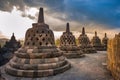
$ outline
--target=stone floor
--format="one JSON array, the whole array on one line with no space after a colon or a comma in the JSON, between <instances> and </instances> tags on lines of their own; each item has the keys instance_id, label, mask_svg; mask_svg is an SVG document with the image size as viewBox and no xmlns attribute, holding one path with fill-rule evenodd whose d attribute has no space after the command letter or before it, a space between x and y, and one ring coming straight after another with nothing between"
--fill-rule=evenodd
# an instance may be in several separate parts
<instances>
[{"instance_id":1,"label":"stone floor","mask_svg":"<svg viewBox=\"0 0 120 80\"><path fill-rule=\"evenodd\" d=\"M3 66L2 69L3 67L2 72L2 76L6 78L8 80L114 80L110 74L110 73L108 70L107 72L106 65L103 64L105 64L107 55L105 51L99 51L98 53L92 54L86 54L84 58L70 59L69 58L69 62L72 64L72 68L69 70L61 74L55 75L57 76L52 76L41 78L28 78L16 77L10 76L6 74L5 75L4 68Z\"/></svg>"}]
</instances>

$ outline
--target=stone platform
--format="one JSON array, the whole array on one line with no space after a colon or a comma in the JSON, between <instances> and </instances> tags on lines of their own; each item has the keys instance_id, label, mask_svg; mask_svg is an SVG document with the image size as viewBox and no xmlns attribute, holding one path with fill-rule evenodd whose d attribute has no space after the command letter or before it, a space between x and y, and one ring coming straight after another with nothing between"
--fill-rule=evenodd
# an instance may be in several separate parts
<instances>
[{"instance_id":1,"label":"stone platform","mask_svg":"<svg viewBox=\"0 0 120 80\"><path fill-rule=\"evenodd\" d=\"M2 72L2 76L6 78L8 80L114 80L109 71L107 70L106 65L102 65L106 62L107 56L106 51L100 51L95 54L85 54L86 57L82 58L73 59L69 59L67 60L71 63L72 67L71 69L61 74L60 74L53 76L46 77L42 78L30 78L18 77L14 77L6 74L4 70L4 66L2 67L1 68Z\"/></svg>"},{"instance_id":2,"label":"stone platform","mask_svg":"<svg viewBox=\"0 0 120 80\"><path fill-rule=\"evenodd\" d=\"M38 49L37 48L33 49L29 49L21 48L17 51L16 51L15 55L9 62L6 66L6 69L5 69L7 73L14 76L23 77L23 76L26 77L42 77L55 75L59 73L61 73L69 69L70 68L70 64L66 61L64 56L62 56L62 53L57 51L56 47L51 49L50 48ZM42 49L42 53L41 51ZM37 54L36 52L37 50Z\"/></svg>"}]
</instances>

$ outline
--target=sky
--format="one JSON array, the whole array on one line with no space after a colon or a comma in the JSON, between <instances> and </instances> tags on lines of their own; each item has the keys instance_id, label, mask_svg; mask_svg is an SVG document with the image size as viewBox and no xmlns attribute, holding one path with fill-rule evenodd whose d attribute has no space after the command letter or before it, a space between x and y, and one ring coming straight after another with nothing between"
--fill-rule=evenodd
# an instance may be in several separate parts
<instances>
[{"instance_id":1,"label":"sky","mask_svg":"<svg viewBox=\"0 0 120 80\"><path fill-rule=\"evenodd\" d=\"M94 32L97 31L99 36L102 37L103 37L105 32L109 35L107 36L111 38L116 34L120 32L120 0L0 0L0 37L5 37L10 38L10 37L12 34L14 32L17 39L24 39L25 33L27 29L32 27L32 23L33 23L37 22L38 12L40 7L43 7L44 9L45 23L47 23L54 32L56 34L54 34L56 38L59 38L63 31L65 31L66 23L69 22L70 24L70 28L71 30L77 38L80 35L82 27L85 27L86 29L87 34L91 37L94 36Z\"/></svg>"}]
</instances>

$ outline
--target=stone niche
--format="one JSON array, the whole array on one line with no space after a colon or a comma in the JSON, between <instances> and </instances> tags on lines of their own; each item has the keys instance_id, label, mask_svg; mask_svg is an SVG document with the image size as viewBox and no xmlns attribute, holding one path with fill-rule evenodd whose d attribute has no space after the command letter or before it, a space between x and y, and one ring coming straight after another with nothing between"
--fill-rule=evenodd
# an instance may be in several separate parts
<instances>
[{"instance_id":1,"label":"stone niche","mask_svg":"<svg viewBox=\"0 0 120 80\"><path fill-rule=\"evenodd\" d=\"M83 50L84 53L96 53L96 49L92 46L90 41L88 37L85 32L85 28L83 26L82 30L82 34L78 37L78 40L79 48Z\"/></svg>"},{"instance_id":2,"label":"stone niche","mask_svg":"<svg viewBox=\"0 0 120 80\"><path fill-rule=\"evenodd\" d=\"M107 54L108 56L107 65L108 63L107 68L111 71L113 78L114 76L115 80L120 80L120 32L117 36L116 34L114 38L109 40L108 43L108 49L107 52L108 50Z\"/></svg>"},{"instance_id":3,"label":"stone niche","mask_svg":"<svg viewBox=\"0 0 120 80\"><path fill-rule=\"evenodd\" d=\"M66 56L68 58L79 58L84 56L83 53L83 51L78 48L76 44L76 40L74 35L73 35L71 31L70 33L69 23L67 23L66 28L66 32L63 32L62 36L60 38L60 49L63 53L65 57Z\"/></svg>"},{"instance_id":4,"label":"stone niche","mask_svg":"<svg viewBox=\"0 0 120 80\"><path fill-rule=\"evenodd\" d=\"M40 8L38 20L38 23L33 23L32 25L33 27L28 29L25 36L25 41L24 46L19 49L16 51L14 56L9 62L6 66L5 69L6 73L7 73L14 76L27 77L42 77L55 75L59 73L61 73L69 69L71 66L70 64L63 55L64 54L60 52L55 45L54 36L53 31L49 29L49 25L45 24L44 19L44 17L43 8Z\"/></svg>"},{"instance_id":5,"label":"stone niche","mask_svg":"<svg viewBox=\"0 0 120 80\"><path fill-rule=\"evenodd\" d=\"M98 51L104 51L105 49L101 42L101 38L100 40L99 36L97 36L97 32L95 30L95 36L92 38L91 43L94 48Z\"/></svg>"}]
</instances>

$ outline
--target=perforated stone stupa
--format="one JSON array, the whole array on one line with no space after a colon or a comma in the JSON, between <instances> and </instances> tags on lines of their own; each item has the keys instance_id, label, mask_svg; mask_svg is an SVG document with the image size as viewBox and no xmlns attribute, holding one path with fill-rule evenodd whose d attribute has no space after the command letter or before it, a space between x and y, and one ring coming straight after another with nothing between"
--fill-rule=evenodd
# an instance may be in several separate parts
<instances>
[{"instance_id":1,"label":"perforated stone stupa","mask_svg":"<svg viewBox=\"0 0 120 80\"><path fill-rule=\"evenodd\" d=\"M67 23L66 30L67 31L62 33L64 34L60 37L60 48L62 51L65 57L66 56L68 58L78 58L83 56L83 51L81 50L77 47L75 37L72 33L71 31L70 33L69 23Z\"/></svg>"},{"instance_id":2,"label":"perforated stone stupa","mask_svg":"<svg viewBox=\"0 0 120 80\"><path fill-rule=\"evenodd\" d=\"M20 48L16 53L15 51L15 55L6 66L6 72L11 75L15 76L26 77L41 77L55 75L59 73L61 73L69 69L70 68L70 64L66 61L64 55L63 57L63 53L59 52L56 47L55 44L53 31L49 29L49 25L48 25L44 23L43 8L40 8L39 16L38 19L38 23L33 23L32 25L33 27L28 29L25 36L25 42L24 47Z\"/></svg>"},{"instance_id":3,"label":"perforated stone stupa","mask_svg":"<svg viewBox=\"0 0 120 80\"><path fill-rule=\"evenodd\" d=\"M20 41L17 41L15 37L14 33L13 33L10 40L6 42L6 44L2 47L9 52L13 52L17 50L17 49L21 47Z\"/></svg>"},{"instance_id":4,"label":"perforated stone stupa","mask_svg":"<svg viewBox=\"0 0 120 80\"><path fill-rule=\"evenodd\" d=\"M81 50L82 48L83 52L88 53L96 53L96 49L92 46L90 41L88 37L85 32L85 28L83 26L82 30L82 34L78 37L78 43Z\"/></svg>"},{"instance_id":5,"label":"perforated stone stupa","mask_svg":"<svg viewBox=\"0 0 120 80\"><path fill-rule=\"evenodd\" d=\"M107 50L107 48L108 40L109 40L106 33L105 34L105 35L103 39L102 38L102 43L104 47L105 50Z\"/></svg>"},{"instance_id":6,"label":"perforated stone stupa","mask_svg":"<svg viewBox=\"0 0 120 80\"><path fill-rule=\"evenodd\" d=\"M104 46L102 45L101 40L97 35L97 32L95 30L95 36L93 37L91 41L92 45L95 49L99 51L103 51L104 50Z\"/></svg>"}]
</instances>

